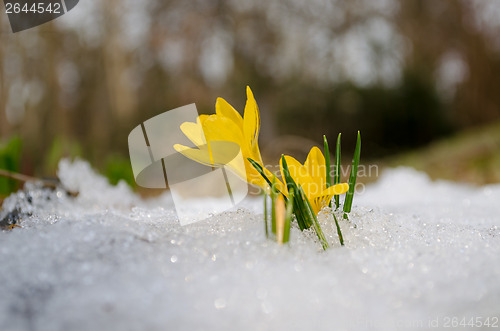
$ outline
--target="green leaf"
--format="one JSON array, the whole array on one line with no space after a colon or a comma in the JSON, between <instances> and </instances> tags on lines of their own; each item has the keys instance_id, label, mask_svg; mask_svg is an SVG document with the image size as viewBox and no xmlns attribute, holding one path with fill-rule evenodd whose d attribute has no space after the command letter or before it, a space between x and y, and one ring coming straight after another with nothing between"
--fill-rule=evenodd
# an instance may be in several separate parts
<instances>
[{"instance_id":1,"label":"green leaf","mask_svg":"<svg viewBox=\"0 0 500 331\"><path fill-rule=\"evenodd\" d=\"M266 181L270 187L270 188L272 187L272 183L271 182L265 174L261 165L257 162L250 158L247 158L247 159L252 165Z\"/></svg>"},{"instance_id":2,"label":"green leaf","mask_svg":"<svg viewBox=\"0 0 500 331\"><path fill-rule=\"evenodd\" d=\"M336 185L340 183L341 162L341 133L339 133L337 140L335 154L335 164L334 181L334 185ZM339 195L334 196L335 201L335 205L336 209L338 209L340 204Z\"/></svg>"},{"instance_id":3,"label":"green leaf","mask_svg":"<svg viewBox=\"0 0 500 331\"><path fill-rule=\"evenodd\" d=\"M301 199L295 198L293 202L293 208L300 230L308 229L312 225L312 221L307 217L307 213L305 209L303 204L301 203ZM298 193L295 194L300 194L299 190L295 182L291 176L285 158L282 154L281 160L282 162L283 172L285 184L287 185L288 192L293 191Z\"/></svg>"},{"instance_id":4,"label":"green leaf","mask_svg":"<svg viewBox=\"0 0 500 331\"><path fill-rule=\"evenodd\" d=\"M344 246L344 242L342 233L337 219L334 213L331 214L333 215L336 226L339 239L341 245Z\"/></svg>"},{"instance_id":5,"label":"green leaf","mask_svg":"<svg viewBox=\"0 0 500 331\"><path fill-rule=\"evenodd\" d=\"M292 217L293 209L293 201L295 197L294 196L295 194L293 190L289 193L289 199L287 205L286 212L284 229L283 236L283 243L287 243L289 240L290 230L290 226Z\"/></svg>"},{"instance_id":6,"label":"green leaf","mask_svg":"<svg viewBox=\"0 0 500 331\"><path fill-rule=\"evenodd\" d=\"M307 214L307 217L312 221L313 227L322 246L325 251L329 246L325 236L324 235L322 231L319 223L314 213L311 205L304 192L303 191L301 186L299 184L299 191L301 199L301 201Z\"/></svg>"},{"instance_id":7,"label":"green leaf","mask_svg":"<svg viewBox=\"0 0 500 331\"><path fill-rule=\"evenodd\" d=\"M352 163L351 172L348 184L349 184L349 189L346 195L343 211L344 211L344 218L348 219L346 213L350 213L352 205L353 197L355 189L357 174L360 158L361 144L361 140L360 133L358 130L358 133L356 145L353 159Z\"/></svg>"},{"instance_id":8,"label":"green leaf","mask_svg":"<svg viewBox=\"0 0 500 331\"><path fill-rule=\"evenodd\" d=\"M268 184L270 188L273 188L274 185L273 184L265 174L263 170L263 167L257 162L250 158L246 158L265 180ZM282 194L286 202L287 198L280 190L276 189L276 191ZM274 176L273 178L273 182L275 180Z\"/></svg>"},{"instance_id":9,"label":"green leaf","mask_svg":"<svg viewBox=\"0 0 500 331\"><path fill-rule=\"evenodd\" d=\"M331 175L330 170L331 172L330 156L328 142L326 136L326 135L323 136L324 140L324 152L325 160L326 184L326 188L329 188L331 185Z\"/></svg>"}]
</instances>

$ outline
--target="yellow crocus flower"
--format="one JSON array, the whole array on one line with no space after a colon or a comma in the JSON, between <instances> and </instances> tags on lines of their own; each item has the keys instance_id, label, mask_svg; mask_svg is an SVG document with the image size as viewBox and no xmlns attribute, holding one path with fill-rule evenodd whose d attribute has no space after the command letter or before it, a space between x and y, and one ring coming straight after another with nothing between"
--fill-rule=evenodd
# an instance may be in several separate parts
<instances>
[{"instance_id":1,"label":"yellow crocus flower","mask_svg":"<svg viewBox=\"0 0 500 331\"><path fill-rule=\"evenodd\" d=\"M285 159L291 176L293 178L297 185L301 185L304 192L312 207L314 213L317 215L323 206L327 206L330 202L333 196L342 194L348 191L349 187L348 183L343 183L327 187L325 158L319 148L313 147L310 151L303 166L295 158L285 155ZM280 160L280 166L282 178L284 177L282 162Z\"/></svg>"},{"instance_id":2,"label":"yellow crocus flower","mask_svg":"<svg viewBox=\"0 0 500 331\"><path fill-rule=\"evenodd\" d=\"M190 159L209 166L227 166L237 175L248 182L269 191L269 186L263 178L246 158L250 158L262 165L262 159L258 144L258 138L260 127L260 116L258 107L251 89L247 86L247 99L243 117L227 102L223 98L218 98L215 105L216 113L212 115L200 115L197 119L196 123L188 122L183 123L180 128L183 132L198 148L191 148L178 144L174 145L175 149ZM239 146L243 159L243 163L233 160L234 143ZM275 177L271 172L264 168L265 175L271 180ZM281 182L275 178L278 189L282 188Z\"/></svg>"}]
</instances>

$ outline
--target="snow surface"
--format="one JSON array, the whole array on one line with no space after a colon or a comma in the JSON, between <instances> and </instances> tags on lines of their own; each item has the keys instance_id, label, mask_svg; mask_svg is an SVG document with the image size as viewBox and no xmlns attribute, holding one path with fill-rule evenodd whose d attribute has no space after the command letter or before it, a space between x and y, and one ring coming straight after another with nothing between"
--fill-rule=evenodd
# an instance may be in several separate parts
<instances>
[{"instance_id":1,"label":"snow surface","mask_svg":"<svg viewBox=\"0 0 500 331\"><path fill-rule=\"evenodd\" d=\"M500 316L500 185L473 187L449 182L431 181L425 174L406 168L389 169L361 195L355 197L351 218L356 225L341 221L346 247L340 247L330 216L324 211L319 218L333 247L324 253L313 233L303 233L292 227L291 244L282 247L264 238L262 199L248 198L240 209L215 216L205 221L185 226L179 226L168 192L153 200L143 200L131 192L125 184L112 187L83 161L71 162L64 160L60 163L59 177L66 188L81 193L74 199L61 190L52 191L32 185L6 199L0 217L17 208L22 212L21 229L0 233L0 330L342 330L395 330L446 329L446 319L468 317L493 320ZM197 201L192 208L202 208L217 201Z\"/></svg>"}]
</instances>

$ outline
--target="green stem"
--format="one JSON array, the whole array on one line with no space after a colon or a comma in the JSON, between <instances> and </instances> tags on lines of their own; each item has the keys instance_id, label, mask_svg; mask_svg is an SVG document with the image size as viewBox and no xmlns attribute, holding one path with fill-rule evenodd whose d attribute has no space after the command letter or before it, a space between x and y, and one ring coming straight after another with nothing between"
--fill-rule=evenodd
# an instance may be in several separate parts
<instances>
[{"instance_id":1,"label":"green stem","mask_svg":"<svg viewBox=\"0 0 500 331\"><path fill-rule=\"evenodd\" d=\"M339 133L337 140L335 154L335 164L334 181L334 185L336 185L340 183L341 162L341 133ZM336 209L338 209L340 204L339 195L335 195L335 203Z\"/></svg>"},{"instance_id":2,"label":"green stem","mask_svg":"<svg viewBox=\"0 0 500 331\"><path fill-rule=\"evenodd\" d=\"M276 235L276 203L277 195L278 195L275 190L274 183L275 185L275 179L273 179L273 182L271 188L271 201L272 205L271 216L271 229L273 234Z\"/></svg>"},{"instance_id":3,"label":"green stem","mask_svg":"<svg viewBox=\"0 0 500 331\"><path fill-rule=\"evenodd\" d=\"M274 185L265 174L262 166L251 158L247 158L247 159L251 164L259 173L265 180L268 184L271 189ZM277 190L278 192L282 194L286 202L287 198L281 191ZM273 177L273 181L277 180L275 179L277 178Z\"/></svg>"},{"instance_id":4,"label":"green stem","mask_svg":"<svg viewBox=\"0 0 500 331\"><path fill-rule=\"evenodd\" d=\"M284 229L283 236L283 243L287 243L289 240L290 230L290 226L292 217L293 209L294 191L292 190L289 194L289 200L287 204L286 212Z\"/></svg>"},{"instance_id":5,"label":"green stem","mask_svg":"<svg viewBox=\"0 0 500 331\"><path fill-rule=\"evenodd\" d=\"M268 217L267 200L268 196L265 192L264 195L264 214L265 226L265 230L266 238L269 238L268 229Z\"/></svg>"},{"instance_id":6,"label":"green stem","mask_svg":"<svg viewBox=\"0 0 500 331\"><path fill-rule=\"evenodd\" d=\"M301 198L302 201L304 205L308 216L312 221L313 226L316 233L321 244L323 249L325 250L330 247L329 246L325 236L324 235L322 231L319 223L313 211L309 201L305 195L303 191L301 186L299 184L299 191Z\"/></svg>"},{"instance_id":7,"label":"green stem","mask_svg":"<svg viewBox=\"0 0 500 331\"><path fill-rule=\"evenodd\" d=\"M293 202L293 208L300 230L308 229L313 223L308 219L307 214L305 211L304 205L301 203L301 199L295 198ZM289 192L293 190L296 194L300 194L297 186L290 174L284 155L282 155L281 160L283 171L284 180L286 185Z\"/></svg>"},{"instance_id":8,"label":"green stem","mask_svg":"<svg viewBox=\"0 0 500 331\"><path fill-rule=\"evenodd\" d=\"M347 219L346 213L350 213L352 205L353 197L355 189L357 174L360 158L361 145L361 141L360 132L358 131L357 141L354 154L349 181L349 189L346 195L343 211L344 211L344 218Z\"/></svg>"}]
</instances>

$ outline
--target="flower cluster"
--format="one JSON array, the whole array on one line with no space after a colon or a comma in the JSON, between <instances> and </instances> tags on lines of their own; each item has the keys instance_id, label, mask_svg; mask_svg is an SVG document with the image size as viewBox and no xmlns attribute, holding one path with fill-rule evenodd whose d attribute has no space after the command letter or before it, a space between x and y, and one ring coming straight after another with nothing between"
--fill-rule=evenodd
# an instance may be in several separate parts
<instances>
[{"instance_id":1,"label":"flower cluster","mask_svg":"<svg viewBox=\"0 0 500 331\"><path fill-rule=\"evenodd\" d=\"M314 147L310 150L304 165L291 156L283 155L280 161L281 179L264 167L258 144L258 138L260 127L260 116L258 107L251 89L247 86L247 98L243 117L227 102L223 98L218 98L215 106L216 110L214 115L201 115L197 118L196 123L186 122L181 125L181 130L197 147L191 148L178 144L173 146L176 150L194 161L210 166L227 166L236 174L249 183L261 187L272 199L272 232L278 242L287 242L291 219L293 213L301 230L313 227L325 249L328 245L317 220L317 215L322 208L330 206L333 197L346 193L346 200L349 204L344 203L344 212L350 212L350 208L359 160L360 141L358 132L358 139L351 177L349 183L339 183L339 176L335 176L334 184L331 186L330 167L330 157L325 137L325 157L319 148ZM233 161L224 142L228 142L239 146L244 162L237 162ZM334 214L340 241L343 245L341 232ZM336 167L340 164L340 152L336 161ZM336 145L340 150L340 135ZM266 232L267 230L267 211L266 214Z\"/></svg>"}]
</instances>

